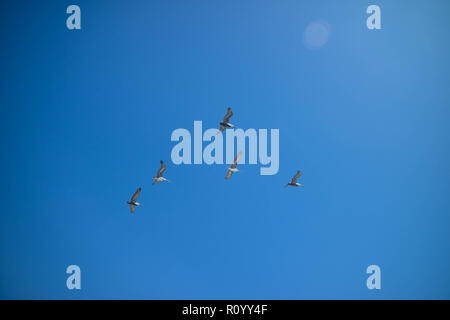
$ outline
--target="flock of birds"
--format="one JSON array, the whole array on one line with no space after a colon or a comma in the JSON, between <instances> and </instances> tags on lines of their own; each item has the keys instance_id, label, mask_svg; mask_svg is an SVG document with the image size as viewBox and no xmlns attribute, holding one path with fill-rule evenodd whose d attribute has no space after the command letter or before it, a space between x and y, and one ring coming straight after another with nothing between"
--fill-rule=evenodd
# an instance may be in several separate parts
<instances>
[{"instance_id":1,"label":"flock of birds","mask_svg":"<svg viewBox=\"0 0 450 320\"><path fill-rule=\"evenodd\" d=\"M221 133L227 128L235 128L236 126L232 125L229 120L233 114L232 109L229 107L223 121L219 123L220 127L217 134ZM243 151L240 151L234 160L231 166L227 168L227 173L224 180L227 180L231 177L233 173L239 171L237 168L237 165L240 160ZM131 200L126 202L130 208L130 212L133 213L135 212L135 206L143 206L142 204L137 202L139 196L141 191L141 186L135 192L131 198ZM166 168L165 164L161 159L161 165L155 177L153 177L154 181L153 181L152 185L165 181L166 182L171 182L162 176ZM299 169L293 178L292 178L290 182L285 185L285 187L291 186L298 187L303 187L303 184L298 183L298 179L302 174Z\"/></svg>"}]
</instances>

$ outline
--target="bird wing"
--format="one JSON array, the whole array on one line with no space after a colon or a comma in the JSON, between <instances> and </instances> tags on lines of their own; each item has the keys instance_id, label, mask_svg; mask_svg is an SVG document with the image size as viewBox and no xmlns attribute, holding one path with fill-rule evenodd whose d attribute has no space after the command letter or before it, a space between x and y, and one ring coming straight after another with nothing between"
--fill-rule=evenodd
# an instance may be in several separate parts
<instances>
[{"instance_id":1,"label":"bird wing","mask_svg":"<svg viewBox=\"0 0 450 320\"><path fill-rule=\"evenodd\" d=\"M224 122L227 123L228 123L229 120L233 114L232 111L232 110L229 106L227 113L224 117Z\"/></svg>"},{"instance_id":2,"label":"bird wing","mask_svg":"<svg viewBox=\"0 0 450 320\"><path fill-rule=\"evenodd\" d=\"M225 127L221 125L220 124L220 128L216 135L222 133L225 129Z\"/></svg>"},{"instance_id":3,"label":"bird wing","mask_svg":"<svg viewBox=\"0 0 450 320\"><path fill-rule=\"evenodd\" d=\"M139 196L141 191L141 190L140 186L133 195L131 199L132 202L135 202Z\"/></svg>"},{"instance_id":4,"label":"bird wing","mask_svg":"<svg viewBox=\"0 0 450 320\"><path fill-rule=\"evenodd\" d=\"M160 164L161 162L161 166L157 173L157 177L161 177L166 169L166 167L163 161L161 159Z\"/></svg>"},{"instance_id":5,"label":"bird wing","mask_svg":"<svg viewBox=\"0 0 450 320\"><path fill-rule=\"evenodd\" d=\"M234 160L234 161L231 167L234 168L236 168L237 164L239 161L241 157L242 153L242 151L240 151L237 156Z\"/></svg>"},{"instance_id":6,"label":"bird wing","mask_svg":"<svg viewBox=\"0 0 450 320\"><path fill-rule=\"evenodd\" d=\"M129 205L130 207L130 212L133 213L135 212L135 206L131 204Z\"/></svg>"},{"instance_id":7,"label":"bird wing","mask_svg":"<svg viewBox=\"0 0 450 320\"><path fill-rule=\"evenodd\" d=\"M301 171L299 171L301 170L297 171L296 175L293 177L291 183L297 183L298 178L302 175Z\"/></svg>"},{"instance_id":8,"label":"bird wing","mask_svg":"<svg viewBox=\"0 0 450 320\"><path fill-rule=\"evenodd\" d=\"M225 180L227 180L232 176L233 172L229 170L228 170L227 174L225 178Z\"/></svg>"}]
</instances>

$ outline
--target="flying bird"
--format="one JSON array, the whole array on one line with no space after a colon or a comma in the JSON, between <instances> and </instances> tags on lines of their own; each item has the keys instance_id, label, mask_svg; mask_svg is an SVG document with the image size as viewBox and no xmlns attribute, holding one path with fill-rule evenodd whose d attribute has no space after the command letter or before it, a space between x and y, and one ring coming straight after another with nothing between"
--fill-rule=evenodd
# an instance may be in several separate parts
<instances>
[{"instance_id":1,"label":"flying bird","mask_svg":"<svg viewBox=\"0 0 450 320\"><path fill-rule=\"evenodd\" d=\"M131 199L127 204L129 204L131 214L135 212L135 206L144 206L136 201L140 194L141 190L140 186L133 195Z\"/></svg>"},{"instance_id":2,"label":"flying bird","mask_svg":"<svg viewBox=\"0 0 450 320\"><path fill-rule=\"evenodd\" d=\"M232 176L233 172L235 172L240 171L235 167L237 167L237 163L238 163L241 157L242 153L242 151L240 151L237 156L234 160L234 161L231 167L228 168L228 170L227 174L225 178L225 180L227 180Z\"/></svg>"},{"instance_id":3,"label":"flying bird","mask_svg":"<svg viewBox=\"0 0 450 320\"><path fill-rule=\"evenodd\" d=\"M223 121L223 122L218 123L220 124L220 128L217 134L221 133L227 128L234 128L235 126L229 123L229 120L233 114L232 110L229 106L228 109Z\"/></svg>"},{"instance_id":4,"label":"flying bird","mask_svg":"<svg viewBox=\"0 0 450 320\"><path fill-rule=\"evenodd\" d=\"M158 183L162 181L166 181L168 182L170 181L166 179L162 176L164 172L166 169L166 167L163 161L161 159L160 164L161 162L161 166L158 171L156 177L153 177L154 181L152 184L153 185Z\"/></svg>"},{"instance_id":5,"label":"flying bird","mask_svg":"<svg viewBox=\"0 0 450 320\"><path fill-rule=\"evenodd\" d=\"M285 187L290 186L300 187L299 186L303 187L303 185L297 182L298 179L302 174L300 170L298 170L296 174L292 179L290 183L286 184Z\"/></svg>"}]
</instances>

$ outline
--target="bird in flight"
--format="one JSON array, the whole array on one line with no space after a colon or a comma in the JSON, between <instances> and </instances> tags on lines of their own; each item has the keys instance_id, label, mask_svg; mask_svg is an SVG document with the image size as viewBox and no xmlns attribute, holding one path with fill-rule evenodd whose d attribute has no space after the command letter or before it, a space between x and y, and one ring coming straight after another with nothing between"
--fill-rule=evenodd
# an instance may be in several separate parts
<instances>
[{"instance_id":1,"label":"bird in flight","mask_svg":"<svg viewBox=\"0 0 450 320\"><path fill-rule=\"evenodd\" d=\"M300 187L299 186L303 187L303 185L297 182L298 179L302 174L300 170L298 170L296 174L292 179L290 183L286 184L285 187L290 186Z\"/></svg>"},{"instance_id":2,"label":"bird in flight","mask_svg":"<svg viewBox=\"0 0 450 320\"><path fill-rule=\"evenodd\" d=\"M217 134L221 133L227 128L234 128L235 126L229 123L229 120L233 114L232 110L229 106L228 109L223 121L223 122L218 123L220 124L220 128Z\"/></svg>"},{"instance_id":3,"label":"bird in flight","mask_svg":"<svg viewBox=\"0 0 450 320\"><path fill-rule=\"evenodd\" d=\"M140 194L141 190L140 186L133 195L131 199L127 204L129 204L131 214L135 212L135 206L144 206L136 201Z\"/></svg>"},{"instance_id":4,"label":"bird in flight","mask_svg":"<svg viewBox=\"0 0 450 320\"><path fill-rule=\"evenodd\" d=\"M228 170L227 174L225 178L225 180L227 180L232 176L233 172L235 172L240 171L235 167L237 167L237 163L238 163L241 157L242 153L242 151L240 151L237 156L234 160L234 161L231 167L228 168Z\"/></svg>"},{"instance_id":5,"label":"bird in flight","mask_svg":"<svg viewBox=\"0 0 450 320\"><path fill-rule=\"evenodd\" d=\"M166 167L163 161L161 159L160 164L161 162L161 166L158 171L156 177L153 177L154 181L152 184L153 185L158 183L162 181L166 181L168 182L170 181L166 179L162 176L164 172L166 169Z\"/></svg>"}]
</instances>

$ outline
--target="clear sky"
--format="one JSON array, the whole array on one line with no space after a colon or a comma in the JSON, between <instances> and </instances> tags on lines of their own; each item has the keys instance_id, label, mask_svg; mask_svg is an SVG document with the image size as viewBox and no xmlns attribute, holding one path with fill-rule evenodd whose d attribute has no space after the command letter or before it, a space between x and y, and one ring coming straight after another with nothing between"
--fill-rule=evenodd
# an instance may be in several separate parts
<instances>
[{"instance_id":1,"label":"clear sky","mask_svg":"<svg viewBox=\"0 0 450 320\"><path fill-rule=\"evenodd\" d=\"M303 1L295 0L198 1L66 1L0 1L0 201L0 299L342 299L450 299L450 210L449 185L450 29L448 1L362 1ZM234 109L233 121L242 128L280 129L280 169L276 176L260 176L260 165L244 165L226 182L226 165L174 165L171 160L171 132L179 127L193 130L193 120L202 120L204 128L216 128L229 106ZM328 26L328 40L319 48L310 48L303 33L316 21ZM66 289L66 267L73 264L81 266L82 290ZM381 291L366 289L366 267L373 264L381 266ZM66 29L66 8L73 3L81 7L81 30ZM380 5L382 30L368 30L366 8L371 4ZM139 185L144 206L131 215L126 202ZM173 182L151 185L161 159L167 163L166 177ZM300 168L302 188L282 188Z\"/></svg>"}]
</instances>

